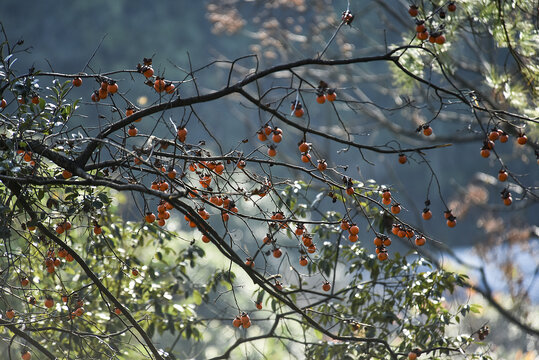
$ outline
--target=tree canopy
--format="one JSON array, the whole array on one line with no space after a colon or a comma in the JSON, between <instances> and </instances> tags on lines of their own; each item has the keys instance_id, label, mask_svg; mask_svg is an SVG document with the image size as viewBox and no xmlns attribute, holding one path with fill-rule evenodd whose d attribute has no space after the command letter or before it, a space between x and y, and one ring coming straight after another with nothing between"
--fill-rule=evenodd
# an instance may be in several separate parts
<instances>
[{"instance_id":1,"label":"tree canopy","mask_svg":"<svg viewBox=\"0 0 539 360\"><path fill-rule=\"evenodd\" d=\"M535 1L438 1L402 2L252 1L206 1L205 14L200 14L218 42L245 50L196 64L189 54L179 59L166 59L137 48L129 66L103 68L101 43L78 71L64 71L51 63L48 69L20 65L35 62L29 45L3 26L0 53L0 207L1 345L10 359L224 359L228 358L369 359L504 359L518 350L533 357L533 346L538 344L539 325L530 314L537 310L537 224L539 173L538 120L539 34ZM497 319L514 330L520 340L496 346L488 340L504 334ZM502 296L493 289L487 266L499 267L505 288ZM477 254L464 259L455 246L476 246ZM532 276L526 275L528 260L536 268ZM158 10L168 17L166 6Z\"/></svg>"}]
</instances>

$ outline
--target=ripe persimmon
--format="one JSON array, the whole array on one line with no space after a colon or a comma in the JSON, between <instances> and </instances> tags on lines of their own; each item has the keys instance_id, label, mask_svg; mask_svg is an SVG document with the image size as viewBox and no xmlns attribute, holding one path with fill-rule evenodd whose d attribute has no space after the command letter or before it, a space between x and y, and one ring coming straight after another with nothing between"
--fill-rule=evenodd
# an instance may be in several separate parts
<instances>
[{"instance_id":1,"label":"ripe persimmon","mask_svg":"<svg viewBox=\"0 0 539 360\"><path fill-rule=\"evenodd\" d=\"M255 305L258 310L261 310L262 308L262 303L261 301L257 301L256 300Z\"/></svg>"},{"instance_id":2,"label":"ripe persimmon","mask_svg":"<svg viewBox=\"0 0 539 360\"><path fill-rule=\"evenodd\" d=\"M430 209L426 208L425 208L422 213L422 216L424 220L428 220L432 218L432 213Z\"/></svg>"},{"instance_id":3,"label":"ripe persimmon","mask_svg":"<svg viewBox=\"0 0 539 360\"><path fill-rule=\"evenodd\" d=\"M268 156L272 157L276 156L277 153L275 148L272 146L269 147L267 152Z\"/></svg>"},{"instance_id":4,"label":"ripe persimmon","mask_svg":"<svg viewBox=\"0 0 539 360\"><path fill-rule=\"evenodd\" d=\"M321 104L325 103L326 99L326 96L322 93L323 94L318 94L316 98L317 103Z\"/></svg>"},{"instance_id":5,"label":"ripe persimmon","mask_svg":"<svg viewBox=\"0 0 539 360\"><path fill-rule=\"evenodd\" d=\"M327 95L326 94L326 99L331 102L335 101L337 96L336 93L335 89L329 89Z\"/></svg>"},{"instance_id":6,"label":"ripe persimmon","mask_svg":"<svg viewBox=\"0 0 539 360\"><path fill-rule=\"evenodd\" d=\"M160 93L164 91L165 89L165 82L162 78L158 77L157 77L154 83L154 88L156 92Z\"/></svg>"},{"instance_id":7,"label":"ripe persimmon","mask_svg":"<svg viewBox=\"0 0 539 360\"><path fill-rule=\"evenodd\" d=\"M380 251L382 252L379 252L377 256L380 261L384 261L388 259L388 253L384 251L385 252Z\"/></svg>"},{"instance_id":8,"label":"ripe persimmon","mask_svg":"<svg viewBox=\"0 0 539 360\"><path fill-rule=\"evenodd\" d=\"M221 213L222 219L225 223L226 222L229 220L229 214L227 212L223 211L222 210L222 215Z\"/></svg>"},{"instance_id":9,"label":"ripe persimmon","mask_svg":"<svg viewBox=\"0 0 539 360\"><path fill-rule=\"evenodd\" d=\"M187 129L184 127L180 127L179 129L178 127L177 134L178 138L180 141L181 142L185 142L187 133L188 133Z\"/></svg>"},{"instance_id":10,"label":"ripe persimmon","mask_svg":"<svg viewBox=\"0 0 539 360\"><path fill-rule=\"evenodd\" d=\"M426 243L426 239L422 236L418 236L420 237L416 237L415 242L416 246L422 246Z\"/></svg>"},{"instance_id":11,"label":"ripe persimmon","mask_svg":"<svg viewBox=\"0 0 539 360\"><path fill-rule=\"evenodd\" d=\"M307 153L309 150L309 144L306 142L301 142L298 147L300 153Z\"/></svg>"},{"instance_id":12,"label":"ripe persimmon","mask_svg":"<svg viewBox=\"0 0 539 360\"><path fill-rule=\"evenodd\" d=\"M159 186L159 190L163 192L167 190L168 190L169 186L167 182L163 181L162 181Z\"/></svg>"},{"instance_id":13,"label":"ripe persimmon","mask_svg":"<svg viewBox=\"0 0 539 360\"><path fill-rule=\"evenodd\" d=\"M72 173L71 172L67 170L63 170L62 175L64 179L68 179L72 177Z\"/></svg>"},{"instance_id":14,"label":"ripe persimmon","mask_svg":"<svg viewBox=\"0 0 539 360\"><path fill-rule=\"evenodd\" d=\"M177 171L175 169L171 168L171 170L170 168L167 174L168 178L173 179L175 179L177 175Z\"/></svg>"},{"instance_id":15,"label":"ripe persimmon","mask_svg":"<svg viewBox=\"0 0 539 360\"><path fill-rule=\"evenodd\" d=\"M6 318L10 320L14 318L15 317L15 313L13 309L8 309L6 312Z\"/></svg>"},{"instance_id":16,"label":"ripe persimmon","mask_svg":"<svg viewBox=\"0 0 539 360\"><path fill-rule=\"evenodd\" d=\"M398 160L400 164L405 164L407 162L407 158L405 154L401 153L402 154L399 154Z\"/></svg>"},{"instance_id":17,"label":"ripe persimmon","mask_svg":"<svg viewBox=\"0 0 539 360\"><path fill-rule=\"evenodd\" d=\"M273 250L273 256L276 258L280 258L282 256L282 252L280 248L277 248Z\"/></svg>"},{"instance_id":18,"label":"ripe persimmon","mask_svg":"<svg viewBox=\"0 0 539 360\"><path fill-rule=\"evenodd\" d=\"M149 78L153 76L154 72L153 68L150 66L144 66L142 69L143 75L147 78Z\"/></svg>"},{"instance_id":19,"label":"ripe persimmon","mask_svg":"<svg viewBox=\"0 0 539 360\"><path fill-rule=\"evenodd\" d=\"M322 286L322 289L327 292L330 291L331 287L330 283L327 281L325 281Z\"/></svg>"},{"instance_id":20,"label":"ripe persimmon","mask_svg":"<svg viewBox=\"0 0 539 360\"><path fill-rule=\"evenodd\" d=\"M455 2L451 1L448 5L447 8L449 12L455 12L457 8Z\"/></svg>"},{"instance_id":21,"label":"ripe persimmon","mask_svg":"<svg viewBox=\"0 0 539 360\"><path fill-rule=\"evenodd\" d=\"M308 263L308 261L306 257L305 256L301 256L299 262L300 265L302 266L306 266Z\"/></svg>"},{"instance_id":22,"label":"ripe persimmon","mask_svg":"<svg viewBox=\"0 0 539 360\"><path fill-rule=\"evenodd\" d=\"M378 236L376 236L373 241L375 246L380 247L383 245L383 240Z\"/></svg>"},{"instance_id":23,"label":"ripe persimmon","mask_svg":"<svg viewBox=\"0 0 539 360\"><path fill-rule=\"evenodd\" d=\"M423 133L425 136L429 136L432 135L433 131L431 127L429 125L425 125L423 128Z\"/></svg>"},{"instance_id":24,"label":"ripe persimmon","mask_svg":"<svg viewBox=\"0 0 539 360\"><path fill-rule=\"evenodd\" d=\"M252 258L248 257L247 259L246 257L245 265L248 267L254 268L254 262Z\"/></svg>"},{"instance_id":25,"label":"ripe persimmon","mask_svg":"<svg viewBox=\"0 0 539 360\"><path fill-rule=\"evenodd\" d=\"M349 229L349 233L353 235L357 235L359 232L359 227L356 225L351 225Z\"/></svg>"},{"instance_id":26,"label":"ripe persimmon","mask_svg":"<svg viewBox=\"0 0 539 360\"><path fill-rule=\"evenodd\" d=\"M358 235L353 234L349 234L348 238L350 242L352 242L353 243L358 241L359 237Z\"/></svg>"},{"instance_id":27,"label":"ripe persimmon","mask_svg":"<svg viewBox=\"0 0 539 360\"><path fill-rule=\"evenodd\" d=\"M106 89L100 88L98 91L98 95L99 99L106 99L108 95L108 93Z\"/></svg>"},{"instance_id":28,"label":"ripe persimmon","mask_svg":"<svg viewBox=\"0 0 539 360\"><path fill-rule=\"evenodd\" d=\"M214 169L215 172L219 175L221 175L223 173L224 169L224 165L220 162L218 163L217 163Z\"/></svg>"},{"instance_id":29,"label":"ripe persimmon","mask_svg":"<svg viewBox=\"0 0 539 360\"><path fill-rule=\"evenodd\" d=\"M21 357L22 360L30 360L32 356L31 355L30 351L26 350L22 352Z\"/></svg>"},{"instance_id":30,"label":"ripe persimmon","mask_svg":"<svg viewBox=\"0 0 539 360\"><path fill-rule=\"evenodd\" d=\"M316 251L316 246L317 245L313 244L311 245L307 248L307 252L311 254L315 253Z\"/></svg>"},{"instance_id":31,"label":"ripe persimmon","mask_svg":"<svg viewBox=\"0 0 539 360\"><path fill-rule=\"evenodd\" d=\"M494 129L489 133L488 138L491 141L495 141L499 139L500 135L499 131L498 131L495 129Z\"/></svg>"},{"instance_id":32,"label":"ripe persimmon","mask_svg":"<svg viewBox=\"0 0 539 360\"><path fill-rule=\"evenodd\" d=\"M527 136L524 134L520 134L518 138L517 139L517 143L520 145L525 145L527 142Z\"/></svg>"},{"instance_id":33,"label":"ripe persimmon","mask_svg":"<svg viewBox=\"0 0 539 360\"><path fill-rule=\"evenodd\" d=\"M504 182L507 180L508 176L508 175L507 171L506 171L502 169L501 169L498 174L498 177L499 181Z\"/></svg>"},{"instance_id":34,"label":"ripe persimmon","mask_svg":"<svg viewBox=\"0 0 539 360\"><path fill-rule=\"evenodd\" d=\"M250 322L250 318L248 314L244 312L241 315L241 319L242 325L244 325L249 322Z\"/></svg>"},{"instance_id":35,"label":"ripe persimmon","mask_svg":"<svg viewBox=\"0 0 539 360\"><path fill-rule=\"evenodd\" d=\"M418 7L415 5L413 4L409 6L408 12L411 17L417 17L418 15Z\"/></svg>"},{"instance_id":36,"label":"ripe persimmon","mask_svg":"<svg viewBox=\"0 0 539 360\"><path fill-rule=\"evenodd\" d=\"M0 108L5 109L3 108L7 107L7 103L5 99L1 99L0 104Z\"/></svg>"},{"instance_id":37,"label":"ripe persimmon","mask_svg":"<svg viewBox=\"0 0 539 360\"><path fill-rule=\"evenodd\" d=\"M399 214L401 210L401 206L397 203L394 203L391 207L391 212L394 214Z\"/></svg>"},{"instance_id":38,"label":"ripe persimmon","mask_svg":"<svg viewBox=\"0 0 539 360\"><path fill-rule=\"evenodd\" d=\"M443 34L439 34L441 35L438 35L435 39L436 44L442 45L443 44L446 42L446 39L444 35Z\"/></svg>"},{"instance_id":39,"label":"ripe persimmon","mask_svg":"<svg viewBox=\"0 0 539 360\"><path fill-rule=\"evenodd\" d=\"M59 233L59 235L64 233L65 231L65 229L62 224L58 224L55 230L58 235Z\"/></svg>"},{"instance_id":40,"label":"ripe persimmon","mask_svg":"<svg viewBox=\"0 0 539 360\"><path fill-rule=\"evenodd\" d=\"M429 34L428 31L424 30L426 31L420 32L417 33L417 38L422 41L424 41L428 39L429 38Z\"/></svg>"},{"instance_id":41,"label":"ripe persimmon","mask_svg":"<svg viewBox=\"0 0 539 360\"><path fill-rule=\"evenodd\" d=\"M242 324L241 318L238 316L237 316L233 319L233 323L232 321L234 327L239 328Z\"/></svg>"},{"instance_id":42,"label":"ripe persimmon","mask_svg":"<svg viewBox=\"0 0 539 360\"><path fill-rule=\"evenodd\" d=\"M36 105L39 104L40 100L39 96L35 95L34 97L33 95L31 102Z\"/></svg>"},{"instance_id":43,"label":"ripe persimmon","mask_svg":"<svg viewBox=\"0 0 539 360\"><path fill-rule=\"evenodd\" d=\"M311 155L308 153L303 153L301 157L301 161L304 163L309 163L311 158Z\"/></svg>"},{"instance_id":44,"label":"ripe persimmon","mask_svg":"<svg viewBox=\"0 0 539 360\"><path fill-rule=\"evenodd\" d=\"M119 88L117 83L113 81L112 81L108 83L107 88L107 92L110 94L114 94L118 91L118 87Z\"/></svg>"},{"instance_id":45,"label":"ripe persimmon","mask_svg":"<svg viewBox=\"0 0 539 360\"><path fill-rule=\"evenodd\" d=\"M264 132L266 136L269 136L272 132L273 130L271 126L270 125L266 125L263 129Z\"/></svg>"},{"instance_id":46,"label":"ripe persimmon","mask_svg":"<svg viewBox=\"0 0 539 360\"><path fill-rule=\"evenodd\" d=\"M131 125L128 129L128 135L131 137L133 137L137 135L138 133L138 129L133 125Z\"/></svg>"},{"instance_id":47,"label":"ripe persimmon","mask_svg":"<svg viewBox=\"0 0 539 360\"><path fill-rule=\"evenodd\" d=\"M82 84L82 78L78 77L75 77L72 82L73 86L78 87L80 87Z\"/></svg>"},{"instance_id":48,"label":"ripe persimmon","mask_svg":"<svg viewBox=\"0 0 539 360\"><path fill-rule=\"evenodd\" d=\"M266 141L267 139L267 135L261 130L257 132L257 136L260 141Z\"/></svg>"},{"instance_id":49,"label":"ripe persimmon","mask_svg":"<svg viewBox=\"0 0 539 360\"><path fill-rule=\"evenodd\" d=\"M147 223L151 223L155 222L156 218L155 214L151 213L153 212L148 212L147 214L146 212L145 220Z\"/></svg>"},{"instance_id":50,"label":"ripe persimmon","mask_svg":"<svg viewBox=\"0 0 539 360\"><path fill-rule=\"evenodd\" d=\"M167 82L164 89L167 94L171 94L174 93L175 89L175 85L170 82Z\"/></svg>"},{"instance_id":51,"label":"ripe persimmon","mask_svg":"<svg viewBox=\"0 0 539 360\"><path fill-rule=\"evenodd\" d=\"M97 225L95 225L93 231L95 235L98 235L102 233L102 229L101 226Z\"/></svg>"},{"instance_id":52,"label":"ripe persimmon","mask_svg":"<svg viewBox=\"0 0 539 360\"><path fill-rule=\"evenodd\" d=\"M54 305L54 301L51 297L47 297L44 302L45 307L48 308L52 308Z\"/></svg>"},{"instance_id":53,"label":"ripe persimmon","mask_svg":"<svg viewBox=\"0 0 539 360\"><path fill-rule=\"evenodd\" d=\"M72 226L71 222L66 220L67 221L64 221L63 226L67 232L69 230L73 227Z\"/></svg>"},{"instance_id":54,"label":"ripe persimmon","mask_svg":"<svg viewBox=\"0 0 539 360\"><path fill-rule=\"evenodd\" d=\"M318 160L318 164L317 166L318 170L322 172L326 170L327 168L327 164L325 160L323 158L322 160Z\"/></svg>"},{"instance_id":55,"label":"ripe persimmon","mask_svg":"<svg viewBox=\"0 0 539 360\"><path fill-rule=\"evenodd\" d=\"M486 158L490 156L490 151L489 149L484 147L485 148L482 148L480 153L482 157Z\"/></svg>"}]
</instances>

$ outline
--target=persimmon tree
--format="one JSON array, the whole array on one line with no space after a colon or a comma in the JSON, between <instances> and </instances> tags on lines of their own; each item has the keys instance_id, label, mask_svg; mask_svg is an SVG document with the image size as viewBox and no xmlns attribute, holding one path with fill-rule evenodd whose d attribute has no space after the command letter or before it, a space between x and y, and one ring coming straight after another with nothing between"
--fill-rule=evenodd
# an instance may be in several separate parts
<instances>
[{"instance_id":1,"label":"persimmon tree","mask_svg":"<svg viewBox=\"0 0 539 360\"><path fill-rule=\"evenodd\" d=\"M510 321L532 337L539 332L519 316L497 303L487 289L471 285L466 275L445 269L430 252L444 244L425 229L423 222L440 222L448 232L454 231L466 202L454 205L442 196L447 191L429 157L467 142L478 145L469 162L489 161L501 197L493 206L525 211L537 208L537 159L514 166L529 169L524 176L504 160L509 148L523 158L537 155L537 109L532 106L537 94L537 30L532 29L534 18L532 1L483 3L470 1L430 3L426 1L407 7L377 2L378 10L403 22L409 31L389 44L356 53L346 38L358 33L357 23L362 17L349 5L330 21L322 10L310 47L320 45L312 56L298 58L280 49L275 35L261 40L266 52L202 65L173 66L182 76L169 76L170 71L150 58L134 59L132 69L95 72L88 65L79 73L18 69L15 59L26 55L23 43L12 43L5 33L1 48L0 177L2 253L0 264L2 282L0 326L9 357L64 359L144 359L268 357L288 352L292 357L315 359L490 358L487 323L472 329L457 326L469 312L479 310L463 296L469 287L479 291ZM373 156L389 159L393 170L411 166L425 183L425 209L416 211L399 186L363 178L357 168L374 165ZM209 19L220 29L241 29L241 2L209 5ZM461 43L471 47L488 34L490 51L508 56L501 67L477 50L471 62L456 61ZM372 142L357 118L361 114L395 134L389 142ZM248 137L226 137L223 129L236 129L241 120L252 130ZM461 73L480 71L477 64L489 64L487 85ZM367 71L385 68L386 79L368 80ZM224 116L218 109L234 105L242 119ZM376 103L369 96L386 90L391 100ZM217 78L223 82L213 91L204 82ZM282 11L305 11L302 1ZM145 93L145 102L130 96L134 89ZM393 89L376 88L377 81L392 82ZM262 26L268 34L287 27ZM353 163L340 160L350 153L356 153ZM411 121L393 122L394 115ZM277 53L282 62L270 63Z\"/></svg>"}]
</instances>

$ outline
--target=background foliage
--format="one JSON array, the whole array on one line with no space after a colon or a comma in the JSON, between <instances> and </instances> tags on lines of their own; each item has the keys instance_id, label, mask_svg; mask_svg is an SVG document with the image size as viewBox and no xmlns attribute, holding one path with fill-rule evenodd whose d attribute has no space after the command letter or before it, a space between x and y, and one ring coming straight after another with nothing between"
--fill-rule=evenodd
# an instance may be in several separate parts
<instances>
[{"instance_id":1,"label":"background foliage","mask_svg":"<svg viewBox=\"0 0 539 360\"><path fill-rule=\"evenodd\" d=\"M346 2L298 1L230 1L194 2L168 1L152 6L140 1L35 3L31 8L9 0L2 5L10 17L1 19L6 30L2 51L2 97L9 102L1 114L2 288L0 310L15 310L15 319L0 318L9 357L30 348L33 358L46 358L46 350L61 358L272 358L287 355L299 358L405 358L414 347L427 351L426 357L509 358L534 357L538 324L531 315L537 308L537 132L538 31L533 1L458 1L458 11L439 17L448 3L417 2L421 18L427 17L429 32L442 29L447 40L443 47L418 41L407 3L394 1L351 2L349 9L356 16L350 26L341 24ZM225 176L211 174L216 192L233 197L240 211L227 222L220 221L220 210L199 198L185 197L185 190L203 190L188 166L207 157L224 162ZM315 59L329 43L322 59L355 59L392 53L399 61L373 60L342 66L320 63L277 71L209 103L198 96L229 88L257 71L306 58ZM372 241L377 232L390 234L395 219L428 236L425 248L394 236L388 262L378 261ZM155 74L177 82L178 93L162 96L144 84L144 77L134 70L144 57L152 57ZM284 128L275 161L266 155L267 148L255 134L266 123ZM143 222L146 212L155 210L161 198L177 208L164 229ZM492 128L500 128L512 137L509 144L496 143L494 153L486 160L478 154ZM120 92L95 106L89 99L103 77L118 81ZM293 233L296 223L305 224L317 247L306 268L297 264L308 248ZM138 136L129 139L124 113L128 105L148 113L137 126ZM80 167L75 161L106 126L118 126ZM314 101L320 79L337 89L338 100L321 106ZM397 219L381 202L381 190L387 187L404 209ZM360 242L351 243L339 224L344 217L360 225ZM55 259L65 244L76 261L64 259L52 274L47 273L49 259ZM296 146L303 138L312 143L312 164L303 164ZM180 177L173 182L161 175L156 159L177 169ZM230 322L245 310L254 324L248 329L235 329ZM302 119L291 117L289 103L300 100L307 111ZM152 181L163 178L171 183L171 193L152 191ZM36 168L15 153L29 148L38 155ZM281 228L270 216L282 209L292 228ZM511 208L504 206L498 195L505 187L514 194ZM458 226L449 230L442 215L449 208L457 218ZM187 145L177 140L175 127L188 127ZM209 228L196 211L204 205L212 215ZM314 171L317 158L328 161L329 174ZM342 176L353 178L354 196L346 195ZM507 169L511 177L506 187L496 179L499 170ZM74 228L55 237L54 230L68 219ZM435 215L430 222L422 221L421 212L426 205ZM71 80L81 70L84 86L73 88ZM435 130L432 138L421 135L421 126L428 124ZM520 147L514 140L525 130L529 144ZM407 148L408 164L399 165L396 156ZM192 103L165 109L177 99L194 99ZM231 66L229 61L208 63L254 53ZM262 240L269 232L277 242L265 247ZM479 338L486 325L492 328L486 342ZM136 155L147 161L138 168L131 163ZM68 181L61 176L65 168L77 175ZM284 257L275 260L272 249L281 247ZM235 167L240 158L248 161L245 171ZM244 265L247 257L255 258L254 270ZM159 145L159 139L167 139L175 150ZM16 103L21 94L29 100L27 106ZM53 308L44 307L47 297L55 299ZM284 284L284 292L274 290L276 280ZM201 242L202 231L212 239L210 244ZM40 96L39 104L30 104L34 92ZM326 279L332 286L328 293L321 289ZM81 300L83 316L73 316ZM492 266L499 269L495 278L488 277ZM478 275L471 282L466 273ZM93 233L97 223L103 232Z\"/></svg>"}]
</instances>

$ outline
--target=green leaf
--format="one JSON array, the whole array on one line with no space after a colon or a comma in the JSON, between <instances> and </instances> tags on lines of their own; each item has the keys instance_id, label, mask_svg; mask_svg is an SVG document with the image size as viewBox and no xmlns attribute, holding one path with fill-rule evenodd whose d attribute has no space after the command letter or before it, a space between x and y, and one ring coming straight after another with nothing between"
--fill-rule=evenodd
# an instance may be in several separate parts
<instances>
[{"instance_id":1,"label":"green leaf","mask_svg":"<svg viewBox=\"0 0 539 360\"><path fill-rule=\"evenodd\" d=\"M478 304L472 304L470 307L470 311L477 314L481 313L482 306Z\"/></svg>"},{"instance_id":2,"label":"green leaf","mask_svg":"<svg viewBox=\"0 0 539 360\"><path fill-rule=\"evenodd\" d=\"M195 289L194 291L193 289L193 295L192 293L193 300L196 305L200 305L202 302L202 297L199 291Z\"/></svg>"}]
</instances>

